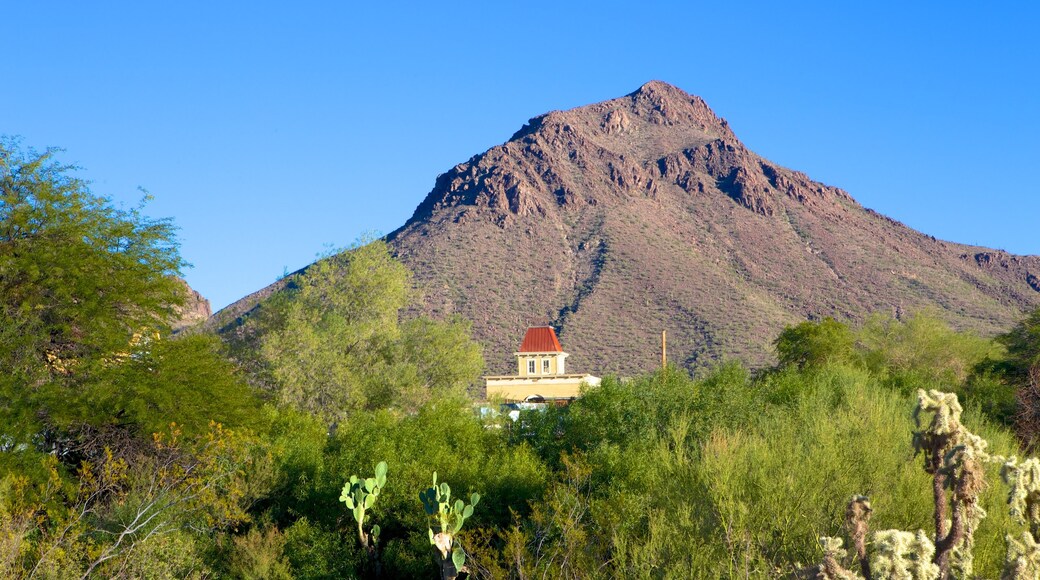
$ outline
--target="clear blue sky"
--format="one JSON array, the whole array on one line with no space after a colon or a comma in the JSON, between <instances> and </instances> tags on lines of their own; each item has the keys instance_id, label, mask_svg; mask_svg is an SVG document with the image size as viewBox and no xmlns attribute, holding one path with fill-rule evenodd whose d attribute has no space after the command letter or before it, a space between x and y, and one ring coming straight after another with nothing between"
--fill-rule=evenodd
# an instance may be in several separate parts
<instances>
[{"instance_id":1,"label":"clear blue sky","mask_svg":"<svg viewBox=\"0 0 1040 580\"><path fill-rule=\"evenodd\" d=\"M81 165L95 192L132 205L142 185L156 197L147 213L176 219L185 259L194 264L185 277L218 308L310 262L326 244L347 245L364 232L388 233L406 221L441 172L505 140L531 116L621 96L651 79L661 79L706 99L750 148L774 161L849 191L859 202L939 238L1040 255L1040 95L1040 9L1036 3L840 2L716 2L493 2L438 4L315 2L11 2L0 8L3 87L0 91L0 134L21 135L24 145L65 147L64 160Z\"/></svg>"}]
</instances>

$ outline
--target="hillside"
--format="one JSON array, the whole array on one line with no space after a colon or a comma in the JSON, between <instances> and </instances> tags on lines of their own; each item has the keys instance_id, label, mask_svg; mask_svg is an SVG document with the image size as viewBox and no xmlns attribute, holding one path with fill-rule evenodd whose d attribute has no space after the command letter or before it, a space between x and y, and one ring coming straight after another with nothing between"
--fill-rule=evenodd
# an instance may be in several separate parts
<instances>
[{"instance_id":1,"label":"hillside","mask_svg":"<svg viewBox=\"0 0 1040 580\"><path fill-rule=\"evenodd\" d=\"M489 372L509 372L516 347L527 325L556 325L574 371L632 374L658 365L660 330L669 330L669 359L691 368L732 356L758 366L772 361L772 341L784 325L826 316L855 320L875 311L896 315L932 307L958 328L988 334L1007 329L1026 309L1040 305L1040 258L937 240L859 205L848 193L766 160L746 148L727 125L701 99L656 80L623 98L535 117L507 141L442 174L409 221L387 237L425 294L425 310L438 317L459 314L473 321L475 335L485 343ZM235 316L245 312L270 288L227 308Z\"/></svg>"}]
</instances>

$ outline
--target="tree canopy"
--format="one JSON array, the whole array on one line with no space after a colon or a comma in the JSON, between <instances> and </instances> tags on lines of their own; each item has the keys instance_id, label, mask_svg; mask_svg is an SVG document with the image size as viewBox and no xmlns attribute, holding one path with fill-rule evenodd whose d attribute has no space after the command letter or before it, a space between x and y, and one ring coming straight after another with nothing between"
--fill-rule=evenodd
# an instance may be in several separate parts
<instances>
[{"instance_id":1,"label":"tree canopy","mask_svg":"<svg viewBox=\"0 0 1040 580\"><path fill-rule=\"evenodd\" d=\"M56 161L56 149L39 153L8 140L0 140L0 418L0 431L8 443L38 441L41 433L52 446L57 432L114 426L128 428L146 437L173 421L188 421L192 428L205 428L207 421L239 417L252 398L223 355L216 339L199 337L169 343L169 324L186 297L178 277L183 266L172 220L147 218L141 206L126 210L92 192L88 183L75 176L76 168Z\"/></svg>"},{"instance_id":2,"label":"tree canopy","mask_svg":"<svg viewBox=\"0 0 1040 580\"><path fill-rule=\"evenodd\" d=\"M167 219L148 219L139 208L125 209L114 207L110 200L92 193L87 183L74 175L75 168L55 161L55 149L41 153L21 149L15 141L0 141L0 376L0 406L8 413L21 413L16 420L6 419L4 425L26 425L51 414L46 401L63 398L62 390L90 375L97 365L130 348L133 342L165 328L174 309L183 302L183 294L175 277L184 264L177 250L174 225Z\"/></svg>"},{"instance_id":3,"label":"tree canopy","mask_svg":"<svg viewBox=\"0 0 1040 580\"><path fill-rule=\"evenodd\" d=\"M484 366L480 348L469 336L469 323L458 319L445 322L420 317L400 322L401 311L415 299L409 271L392 257L389 245L378 239L320 260L289 281L285 290L274 295L260 307L259 321L260 351L273 376L278 401L330 417L343 417L357 410L395 407L414 410L434 392L458 391L475 381Z\"/></svg>"}]
</instances>

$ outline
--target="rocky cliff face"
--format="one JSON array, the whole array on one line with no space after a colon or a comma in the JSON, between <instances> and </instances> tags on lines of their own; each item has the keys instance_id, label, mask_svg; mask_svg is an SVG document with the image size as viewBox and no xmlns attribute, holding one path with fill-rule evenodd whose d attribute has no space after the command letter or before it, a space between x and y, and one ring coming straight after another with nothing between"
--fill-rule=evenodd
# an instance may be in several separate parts
<instances>
[{"instance_id":1,"label":"rocky cliff face","mask_svg":"<svg viewBox=\"0 0 1040 580\"><path fill-rule=\"evenodd\" d=\"M190 287L185 280L179 280L183 286L186 296L184 305L178 309L175 320L170 324L175 333L203 322L209 319L212 315L210 302L198 292Z\"/></svg>"},{"instance_id":2,"label":"rocky cliff face","mask_svg":"<svg viewBox=\"0 0 1040 580\"><path fill-rule=\"evenodd\" d=\"M443 173L407 223L388 237L402 261L412 269L425 296L423 309L437 316L461 315L473 321L476 336L485 343L490 372L509 372L516 347L527 325L550 324L556 326L574 372L633 374L658 365L660 331L668 329L670 360L694 368L731 356L756 365L772 361L772 341L784 325L826 316L857 320L875 311L897 316L931 307L958 327L990 334L1009 327L1025 309L1040 305L1040 259L936 240L859 205L847 192L775 164L749 151L703 100L656 80L621 98L533 118L509 140ZM228 307L243 313L250 305L244 303Z\"/></svg>"}]
</instances>

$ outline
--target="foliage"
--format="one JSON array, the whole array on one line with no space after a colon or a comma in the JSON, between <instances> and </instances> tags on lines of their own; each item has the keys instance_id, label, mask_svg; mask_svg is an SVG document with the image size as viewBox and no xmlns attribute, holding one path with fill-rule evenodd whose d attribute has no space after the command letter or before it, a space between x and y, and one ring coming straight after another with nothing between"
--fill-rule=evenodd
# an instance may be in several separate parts
<instances>
[{"instance_id":1,"label":"foliage","mask_svg":"<svg viewBox=\"0 0 1040 580\"><path fill-rule=\"evenodd\" d=\"M92 194L87 183L73 175L75 168L54 161L55 149L41 153L20 149L15 141L0 141L0 421L4 436L25 442L70 404L69 399L96 370L130 349L135 340L167 328L168 321L184 298L181 284L174 278L184 264L177 251L172 222L145 218L140 207L128 210L114 208L108 199Z\"/></svg>"},{"instance_id":2,"label":"foliage","mask_svg":"<svg viewBox=\"0 0 1040 580\"><path fill-rule=\"evenodd\" d=\"M1040 366L1040 309L1036 309L1030 313L1018 324L1007 333L998 337L998 341L1007 348L1006 366L1006 374L1020 381L1027 380L1032 369Z\"/></svg>"},{"instance_id":3,"label":"foliage","mask_svg":"<svg viewBox=\"0 0 1040 580\"><path fill-rule=\"evenodd\" d=\"M244 580L290 580L294 577L285 550L286 538L276 527L253 527L245 534L232 537L233 546L226 560L226 570L229 575Z\"/></svg>"},{"instance_id":4,"label":"foliage","mask_svg":"<svg viewBox=\"0 0 1040 580\"><path fill-rule=\"evenodd\" d=\"M414 410L434 393L460 390L476 379L483 367L479 348L469 337L469 325L460 321L439 322L423 318L399 325L398 316L412 296L409 271L392 258L386 242L374 241L316 262L261 307L260 328L261 353L272 371L279 402L334 419L341 419L359 410L394 407Z\"/></svg>"},{"instance_id":5,"label":"foliage","mask_svg":"<svg viewBox=\"0 0 1040 580\"><path fill-rule=\"evenodd\" d=\"M76 397L85 403L57 411L65 424L115 425L146 435L164 430L172 418L176 419L182 430L191 433L204 432L212 420L231 427L253 426L255 414L259 407L255 396L237 370L223 354L220 339L210 335L197 334L173 339L152 340L98 372L97 376Z\"/></svg>"},{"instance_id":6,"label":"foliage","mask_svg":"<svg viewBox=\"0 0 1040 580\"><path fill-rule=\"evenodd\" d=\"M1006 356L993 359L987 367L997 377L1015 394L1017 405L1014 421L1019 436L1030 446L1034 446L1040 435L1040 309L1036 309L1007 333L996 339L1007 348Z\"/></svg>"},{"instance_id":7,"label":"foliage","mask_svg":"<svg viewBox=\"0 0 1040 580\"><path fill-rule=\"evenodd\" d=\"M72 479L65 477L53 457L44 458L49 479L36 483L23 475L7 474L0 489L0 517L20 557L4 563L14 576L38 574L63 577L70 575L180 577L204 565L199 544L210 541L211 533L250 521L248 510L269 473L269 458L255 440L213 424L205 435L186 441L175 425L165 434L157 434L150 449L128 460L108 453L98 462L83 462ZM143 558L142 553L159 554L172 549L183 557L167 560L164 568Z\"/></svg>"},{"instance_id":8,"label":"foliage","mask_svg":"<svg viewBox=\"0 0 1040 580\"><path fill-rule=\"evenodd\" d=\"M461 398L431 400L414 414L401 414L386 410L358 412L329 435L322 420L288 408L272 412L270 435L273 453L278 463L278 480L262 507L286 533L290 545L302 551L289 553L295 570L308 569L312 577L323 577L322 569L334 576L360 576L369 566L367 552L356 542L342 542L341 528L343 474L371 468L371 457L384 457L393 468L393 484L381 489L378 501L382 575L389 577L426 577L439 574L429 553L428 521L416 494L429 485L429 465L438 465L438 473L467 495L478 487L482 493L481 509L468 520L459 540L469 553L469 536L509 527L513 512L526 515L528 502L537 499L550 475L527 445L510 446L499 430L486 428ZM310 540L330 548L323 550L308 547Z\"/></svg>"},{"instance_id":9,"label":"foliage","mask_svg":"<svg viewBox=\"0 0 1040 580\"><path fill-rule=\"evenodd\" d=\"M818 322L807 321L783 330L774 343L780 365L785 366L792 365L802 368L809 366L819 366L828 362L847 361L853 357L853 345L855 338L850 328L832 318L828 317Z\"/></svg>"},{"instance_id":10,"label":"foliage","mask_svg":"<svg viewBox=\"0 0 1040 580\"><path fill-rule=\"evenodd\" d=\"M949 390L956 393L968 406L977 407L990 418L1005 425L1011 425L1016 406L1014 390L1003 381L997 361L1002 360L1003 349L999 344L971 333L955 331L933 311L924 311L899 319L878 315L871 316L861 325L853 327L829 318L818 322L805 322L784 330L775 343L781 368L795 367L809 369L831 364L847 365L869 371L880 385L911 395L917 388Z\"/></svg>"}]
</instances>

